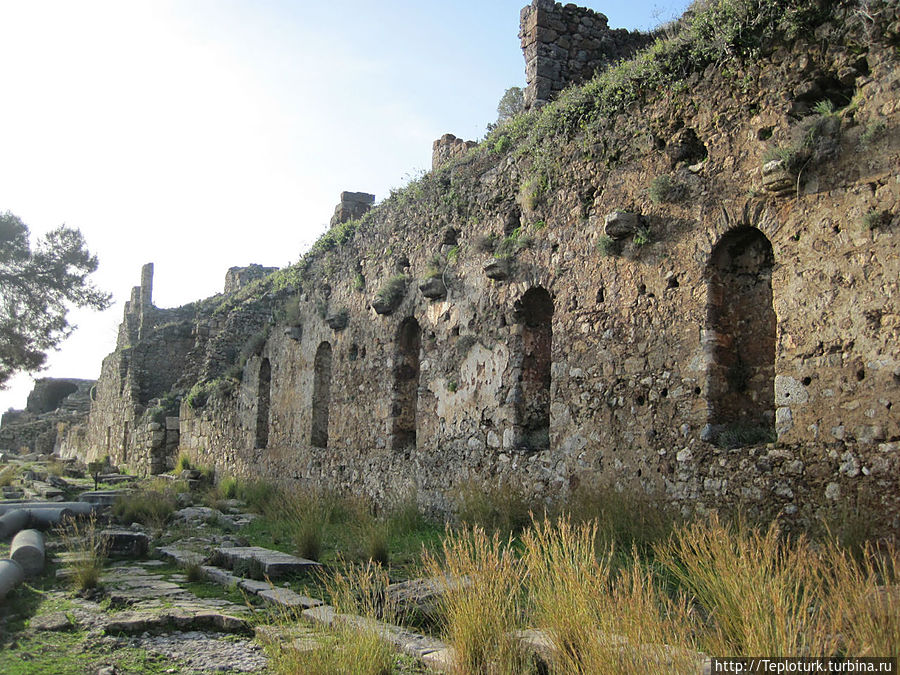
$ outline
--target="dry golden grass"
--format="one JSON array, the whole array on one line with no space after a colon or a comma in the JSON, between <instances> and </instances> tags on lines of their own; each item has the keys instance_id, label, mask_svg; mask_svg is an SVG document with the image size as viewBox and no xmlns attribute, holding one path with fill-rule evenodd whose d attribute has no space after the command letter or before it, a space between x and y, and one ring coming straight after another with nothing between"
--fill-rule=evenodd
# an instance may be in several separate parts
<instances>
[{"instance_id":1,"label":"dry golden grass","mask_svg":"<svg viewBox=\"0 0 900 675\"><path fill-rule=\"evenodd\" d=\"M726 528L715 516L679 529L668 543L656 547L657 558L677 580L704 612L707 619L702 638L706 652L713 654L764 654L774 656L822 655L831 652L831 644L821 610L822 565L806 539L800 538L793 541L783 538L774 523L765 532L739 523Z\"/></svg>"},{"instance_id":2,"label":"dry golden grass","mask_svg":"<svg viewBox=\"0 0 900 675\"><path fill-rule=\"evenodd\" d=\"M673 601L665 595L651 573L640 564L634 551L634 564L615 575L611 569L612 548L596 551L598 528L597 521L573 525L564 517L555 523L548 520L537 522L522 536L532 623L548 635L553 647L549 660L551 673L573 673L696 672L699 658L684 625L690 621L687 603Z\"/></svg>"},{"instance_id":3,"label":"dry golden grass","mask_svg":"<svg viewBox=\"0 0 900 675\"><path fill-rule=\"evenodd\" d=\"M900 552L895 545L885 545L879 549L870 545L863 548L861 561L857 561L844 550L835 545L829 545L821 556L830 576L825 591L825 603L831 622L831 632L837 636L837 643L844 653L856 656L885 656L900 657Z\"/></svg>"},{"instance_id":4,"label":"dry golden grass","mask_svg":"<svg viewBox=\"0 0 900 675\"><path fill-rule=\"evenodd\" d=\"M444 540L440 558L429 553L424 554L424 565L429 576L439 579L447 590L441 600L444 622L444 635L455 651L455 672L460 674L479 673L486 675L511 675L531 672L532 665L513 632L522 627L521 593L523 586L523 565L512 549L510 540L502 540L498 534L488 535L480 526L448 533Z\"/></svg>"},{"instance_id":5,"label":"dry golden grass","mask_svg":"<svg viewBox=\"0 0 900 675\"><path fill-rule=\"evenodd\" d=\"M338 613L362 617L362 621L337 621L331 629L315 629L298 644L291 642L268 645L273 667L276 673L314 675L391 675L396 654L392 645L386 641L378 629L377 620L392 624L396 619L396 609L386 597L384 592L389 582L387 575L379 566L371 563L363 565L349 564L325 582L334 607ZM285 625L297 624L298 617L286 611L280 622Z\"/></svg>"}]
</instances>

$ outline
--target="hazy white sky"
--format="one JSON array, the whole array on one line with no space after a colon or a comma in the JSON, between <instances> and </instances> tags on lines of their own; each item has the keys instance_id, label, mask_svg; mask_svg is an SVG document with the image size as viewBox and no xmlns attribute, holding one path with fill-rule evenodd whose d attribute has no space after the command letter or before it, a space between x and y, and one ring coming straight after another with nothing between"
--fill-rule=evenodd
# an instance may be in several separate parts
<instances>
[{"instance_id":1,"label":"hazy white sky","mask_svg":"<svg viewBox=\"0 0 900 675\"><path fill-rule=\"evenodd\" d=\"M254 263L280 267L295 261L325 229L342 190L372 192L379 201L417 172L430 169L431 143L445 132L476 141L496 115L496 104L508 86L524 86L524 64L517 35L519 11L527 0L407 0L312 2L299 0L0 0L0 211L10 210L31 227L33 238L62 223L80 228L102 263L95 282L114 294L115 304L108 312L74 314L79 328L38 376L97 378L102 358L113 349L123 306L144 262L155 262L154 304L173 307L220 292L227 267ZM612 27L649 29L683 12L686 0L579 2L608 15ZM0 396L0 410L23 407L32 379L21 375Z\"/></svg>"}]
</instances>

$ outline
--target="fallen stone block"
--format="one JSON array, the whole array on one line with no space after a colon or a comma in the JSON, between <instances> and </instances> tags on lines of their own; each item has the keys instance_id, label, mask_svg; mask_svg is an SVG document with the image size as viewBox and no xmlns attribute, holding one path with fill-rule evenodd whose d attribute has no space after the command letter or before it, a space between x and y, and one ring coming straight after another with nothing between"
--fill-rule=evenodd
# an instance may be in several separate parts
<instances>
[{"instance_id":1,"label":"fallen stone block","mask_svg":"<svg viewBox=\"0 0 900 675\"><path fill-rule=\"evenodd\" d=\"M198 564L202 563L204 559L203 555L194 551L183 549L173 546L164 546L156 549L157 553L162 557L173 561L180 566L185 567L194 564Z\"/></svg>"},{"instance_id":2,"label":"fallen stone block","mask_svg":"<svg viewBox=\"0 0 900 675\"><path fill-rule=\"evenodd\" d=\"M308 621L325 626L331 626L334 622L337 614L334 608L328 605L322 605L301 612L301 617Z\"/></svg>"},{"instance_id":3,"label":"fallen stone block","mask_svg":"<svg viewBox=\"0 0 900 675\"><path fill-rule=\"evenodd\" d=\"M222 547L215 549L215 558L225 567L233 570L236 574L258 578L278 579L289 575L296 574L308 569L320 567L319 563L280 552L259 547Z\"/></svg>"},{"instance_id":4,"label":"fallen stone block","mask_svg":"<svg viewBox=\"0 0 900 675\"><path fill-rule=\"evenodd\" d=\"M438 672L449 673L455 671L455 653L452 647L446 647L446 648L438 650L422 655L421 659L428 669Z\"/></svg>"},{"instance_id":5,"label":"fallen stone block","mask_svg":"<svg viewBox=\"0 0 900 675\"><path fill-rule=\"evenodd\" d=\"M265 581L259 580L239 578L238 585L239 588L247 592L254 594L258 594L264 591L268 590L272 587L270 583Z\"/></svg>"},{"instance_id":6,"label":"fallen stone block","mask_svg":"<svg viewBox=\"0 0 900 675\"><path fill-rule=\"evenodd\" d=\"M214 583L228 587L233 585L237 586L242 580L242 579L221 568L213 566L203 565L201 568L202 573L206 579Z\"/></svg>"},{"instance_id":7,"label":"fallen stone block","mask_svg":"<svg viewBox=\"0 0 900 675\"><path fill-rule=\"evenodd\" d=\"M50 500L62 498L63 494L62 490L45 482L35 480L32 485L33 489L44 498Z\"/></svg>"},{"instance_id":8,"label":"fallen stone block","mask_svg":"<svg viewBox=\"0 0 900 675\"><path fill-rule=\"evenodd\" d=\"M65 612L54 612L48 614L32 617L29 622L29 627L35 631L59 631L68 630L76 627Z\"/></svg>"},{"instance_id":9,"label":"fallen stone block","mask_svg":"<svg viewBox=\"0 0 900 675\"><path fill-rule=\"evenodd\" d=\"M101 506L112 506L118 497L129 494L127 490L98 490L96 491L88 491L81 494L78 498L82 501Z\"/></svg>"},{"instance_id":10,"label":"fallen stone block","mask_svg":"<svg viewBox=\"0 0 900 675\"><path fill-rule=\"evenodd\" d=\"M101 532L100 536L106 548L107 555L111 557L117 557L140 558L146 556L149 546L149 538L147 534L130 530L116 530L108 529Z\"/></svg>"},{"instance_id":11,"label":"fallen stone block","mask_svg":"<svg viewBox=\"0 0 900 675\"><path fill-rule=\"evenodd\" d=\"M290 609L309 609L324 605L324 601L300 595L289 589L274 587L259 591L258 596L266 602Z\"/></svg>"},{"instance_id":12,"label":"fallen stone block","mask_svg":"<svg viewBox=\"0 0 900 675\"><path fill-rule=\"evenodd\" d=\"M107 634L118 633L133 633L146 631L162 627L169 622L170 617L164 617L159 614L154 612L138 611L124 611L108 615L103 627Z\"/></svg>"}]
</instances>

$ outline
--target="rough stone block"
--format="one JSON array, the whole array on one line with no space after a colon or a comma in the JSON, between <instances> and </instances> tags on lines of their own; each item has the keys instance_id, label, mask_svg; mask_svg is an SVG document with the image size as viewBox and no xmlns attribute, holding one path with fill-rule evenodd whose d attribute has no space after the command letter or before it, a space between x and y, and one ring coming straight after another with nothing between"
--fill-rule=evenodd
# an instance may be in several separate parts
<instances>
[{"instance_id":1,"label":"rough stone block","mask_svg":"<svg viewBox=\"0 0 900 675\"><path fill-rule=\"evenodd\" d=\"M112 557L119 557L140 558L146 556L149 546L149 538L147 534L140 532L136 532L129 530L116 530L108 529L101 532L101 538L107 548L107 554Z\"/></svg>"},{"instance_id":2,"label":"rough stone block","mask_svg":"<svg viewBox=\"0 0 900 675\"><path fill-rule=\"evenodd\" d=\"M630 239L643 227L644 223L643 217L640 214L622 211L613 211L606 216L605 220L604 231L607 236L615 240Z\"/></svg>"},{"instance_id":3,"label":"rough stone block","mask_svg":"<svg viewBox=\"0 0 900 675\"><path fill-rule=\"evenodd\" d=\"M298 573L311 568L320 567L319 563L280 552L259 547L222 547L215 550L215 556L227 567L238 573L255 572L266 578L275 579Z\"/></svg>"}]
</instances>

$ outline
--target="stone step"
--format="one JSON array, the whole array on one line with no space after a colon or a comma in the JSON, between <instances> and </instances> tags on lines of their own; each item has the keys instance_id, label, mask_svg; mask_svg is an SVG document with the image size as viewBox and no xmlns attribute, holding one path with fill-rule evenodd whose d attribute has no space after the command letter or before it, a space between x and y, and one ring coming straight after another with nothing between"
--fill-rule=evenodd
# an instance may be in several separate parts
<instances>
[{"instance_id":1,"label":"stone step","mask_svg":"<svg viewBox=\"0 0 900 675\"><path fill-rule=\"evenodd\" d=\"M82 493L79 498L82 501L101 506L109 506L113 505L116 499L121 496L129 494L128 490L99 490L95 491L87 491Z\"/></svg>"},{"instance_id":2,"label":"stone step","mask_svg":"<svg viewBox=\"0 0 900 675\"><path fill-rule=\"evenodd\" d=\"M174 561L178 566L186 567L190 565L203 563L204 558L204 554L174 546L163 546L156 548L157 553L164 559Z\"/></svg>"},{"instance_id":3,"label":"stone step","mask_svg":"<svg viewBox=\"0 0 900 675\"><path fill-rule=\"evenodd\" d=\"M205 565L201 569L206 579L224 586L234 586L246 592L257 596L268 603L291 609L303 610L324 605L323 601L306 596L300 595L287 588L276 587L268 582L244 578L232 574L228 571L218 567Z\"/></svg>"},{"instance_id":4,"label":"stone step","mask_svg":"<svg viewBox=\"0 0 900 675\"><path fill-rule=\"evenodd\" d=\"M36 490L39 495L45 499L52 500L52 499L61 498L64 494L62 490L47 483L35 480L32 485L33 489Z\"/></svg>"},{"instance_id":5,"label":"stone step","mask_svg":"<svg viewBox=\"0 0 900 675\"><path fill-rule=\"evenodd\" d=\"M245 619L214 611L205 611L194 613L184 612L177 609L159 611L123 611L108 615L103 627L107 634L124 633L130 634L154 630L166 630L174 627L179 630L215 630L231 633L252 634L253 630L249 622Z\"/></svg>"},{"instance_id":6,"label":"stone step","mask_svg":"<svg viewBox=\"0 0 900 675\"><path fill-rule=\"evenodd\" d=\"M333 607L324 604L303 611L301 615L305 620L327 627L342 625L358 630L372 630L400 651L421 661L432 670L449 673L453 665L453 653L450 647L438 639L419 634L402 627L378 621L370 618L353 615L337 613Z\"/></svg>"},{"instance_id":7,"label":"stone step","mask_svg":"<svg viewBox=\"0 0 900 675\"><path fill-rule=\"evenodd\" d=\"M260 591L256 594L267 603L283 607L287 609L304 610L324 605L323 601L305 596L300 595L289 589L276 587L271 587Z\"/></svg>"},{"instance_id":8,"label":"stone step","mask_svg":"<svg viewBox=\"0 0 900 675\"><path fill-rule=\"evenodd\" d=\"M252 576L259 576L270 579L276 579L300 573L304 571L321 567L320 563L280 552L260 547L222 547L214 549L214 558L225 568L233 570L236 574Z\"/></svg>"}]
</instances>

